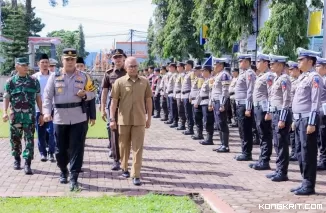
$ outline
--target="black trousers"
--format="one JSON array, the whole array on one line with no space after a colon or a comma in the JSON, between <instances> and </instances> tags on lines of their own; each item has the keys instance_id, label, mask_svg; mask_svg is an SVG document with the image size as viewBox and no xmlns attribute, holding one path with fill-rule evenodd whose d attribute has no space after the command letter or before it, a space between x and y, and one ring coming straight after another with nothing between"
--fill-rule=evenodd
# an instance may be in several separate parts
<instances>
[{"instance_id":1,"label":"black trousers","mask_svg":"<svg viewBox=\"0 0 326 213\"><path fill-rule=\"evenodd\" d=\"M289 146L288 141L289 135L289 131L291 127L292 121L292 113L289 111L287 115L285 123L285 127L281 129L279 129L278 124L279 123L280 111L279 111L272 113L272 125L273 135L274 147L276 154L276 170L277 172L281 172L282 174L287 175L288 171L289 161Z\"/></svg>"},{"instance_id":2,"label":"black trousers","mask_svg":"<svg viewBox=\"0 0 326 213\"><path fill-rule=\"evenodd\" d=\"M242 144L242 154L247 155L245 156L250 156L252 155L253 143L252 127L253 121L253 114L249 117L245 116L246 107L244 104L240 104L236 106L237 108L237 113L238 125L239 133Z\"/></svg>"},{"instance_id":3,"label":"black trousers","mask_svg":"<svg viewBox=\"0 0 326 213\"><path fill-rule=\"evenodd\" d=\"M161 110L161 106L160 102L161 96L159 93L158 95L154 97L154 106L156 113L157 116L160 116Z\"/></svg>"},{"instance_id":4,"label":"black trousers","mask_svg":"<svg viewBox=\"0 0 326 213\"><path fill-rule=\"evenodd\" d=\"M203 132L203 116L202 107L200 106L198 106L198 108L193 107L194 112L195 124L197 128L197 131L201 133Z\"/></svg>"},{"instance_id":5,"label":"black trousers","mask_svg":"<svg viewBox=\"0 0 326 213\"><path fill-rule=\"evenodd\" d=\"M203 115L205 128L208 135L213 135L214 131L214 113L213 111L209 111L208 109L208 105L200 105L202 106L197 106L202 108L202 113Z\"/></svg>"},{"instance_id":6,"label":"black trousers","mask_svg":"<svg viewBox=\"0 0 326 213\"><path fill-rule=\"evenodd\" d=\"M172 97L167 97L169 98L169 102L171 113L171 121L172 121L177 124L178 124L179 119L178 112L177 103L176 99L175 99Z\"/></svg>"},{"instance_id":7,"label":"black trousers","mask_svg":"<svg viewBox=\"0 0 326 213\"><path fill-rule=\"evenodd\" d=\"M180 98L178 98L176 99L177 103L177 106L179 119L181 122L181 126L184 126L186 122L185 108L183 102L184 101Z\"/></svg>"},{"instance_id":8,"label":"black trousers","mask_svg":"<svg viewBox=\"0 0 326 213\"><path fill-rule=\"evenodd\" d=\"M225 133L229 133L229 128L227 122L228 117L227 119L228 108L227 103L225 109L222 113L220 110L219 111L221 104L220 106L220 101L216 101L213 103L214 109L214 114L215 122L217 125L218 131Z\"/></svg>"},{"instance_id":9,"label":"black trousers","mask_svg":"<svg viewBox=\"0 0 326 213\"><path fill-rule=\"evenodd\" d=\"M320 124L318 140L318 146L320 153L319 159L319 163L324 165L325 167L326 165L326 116L322 114L320 116Z\"/></svg>"},{"instance_id":10,"label":"black trousers","mask_svg":"<svg viewBox=\"0 0 326 213\"><path fill-rule=\"evenodd\" d=\"M169 114L168 109L168 102L167 98L163 95L161 97L161 105L162 103L161 107L163 110L164 118L167 119L168 119Z\"/></svg>"},{"instance_id":11,"label":"black trousers","mask_svg":"<svg viewBox=\"0 0 326 213\"><path fill-rule=\"evenodd\" d=\"M317 157L318 153L317 142L317 138L319 126L319 122L317 122L316 129L315 133L310 134L306 134L308 123L309 118L301 118L295 121L295 136L297 156L299 163L300 171L303 178L302 186L305 187L314 189L315 188L317 169Z\"/></svg>"},{"instance_id":12,"label":"black trousers","mask_svg":"<svg viewBox=\"0 0 326 213\"><path fill-rule=\"evenodd\" d=\"M257 129L260 141L260 147L261 151L260 155L259 160L265 162L269 162L272 154L273 142L272 125L272 121L267 121L265 120L266 112L264 112L261 106L256 106L258 107L254 107L254 113L256 128Z\"/></svg>"},{"instance_id":13,"label":"black trousers","mask_svg":"<svg viewBox=\"0 0 326 213\"><path fill-rule=\"evenodd\" d=\"M185 114L188 126L188 129L193 129L194 124L193 107L193 106L189 100L189 98L185 98L187 99L182 99L185 110Z\"/></svg>"},{"instance_id":14,"label":"black trousers","mask_svg":"<svg viewBox=\"0 0 326 213\"><path fill-rule=\"evenodd\" d=\"M66 171L68 163L70 163L70 167L69 169L71 173L79 173L81 169L83 162L84 150L85 140L87 129L87 121L79 123L70 125L62 125L54 124L54 129L56 141L56 154L57 164L61 171Z\"/></svg>"},{"instance_id":15,"label":"black trousers","mask_svg":"<svg viewBox=\"0 0 326 213\"><path fill-rule=\"evenodd\" d=\"M232 115L233 118L236 123L238 122L237 115L237 110L236 103L234 99L230 99L230 103L231 107Z\"/></svg>"},{"instance_id":16,"label":"black trousers","mask_svg":"<svg viewBox=\"0 0 326 213\"><path fill-rule=\"evenodd\" d=\"M119 140L119 134L117 129L113 130L111 129L110 135L111 135L110 139L111 145L112 156L115 162L119 162L120 161L120 157ZM115 120L118 121L118 110L117 108L115 115Z\"/></svg>"},{"instance_id":17,"label":"black trousers","mask_svg":"<svg viewBox=\"0 0 326 213\"><path fill-rule=\"evenodd\" d=\"M298 156L296 154L296 148L295 135L295 131L291 129L289 133L289 140L291 147L291 151L290 156L294 156L294 157Z\"/></svg>"}]
</instances>

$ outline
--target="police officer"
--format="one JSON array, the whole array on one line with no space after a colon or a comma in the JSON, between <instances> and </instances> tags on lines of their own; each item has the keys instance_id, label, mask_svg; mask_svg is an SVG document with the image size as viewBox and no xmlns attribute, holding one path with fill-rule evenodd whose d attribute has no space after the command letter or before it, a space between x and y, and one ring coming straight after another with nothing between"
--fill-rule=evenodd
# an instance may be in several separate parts
<instances>
[{"instance_id":1,"label":"police officer","mask_svg":"<svg viewBox=\"0 0 326 213\"><path fill-rule=\"evenodd\" d=\"M86 110L82 104L82 100L90 100L95 97L93 81L84 73L75 69L77 56L76 49L68 48L63 50L62 60L63 68L50 76L44 92L44 104L43 108L44 112L44 121L47 122L52 120L51 112L54 107L54 115L53 119L56 142L57 143L56 152L57 165L61 171L60 178L60 183L64 184L67 183L68 171L67 166L70 161L70 189L75 190L79 188L78 183L78 177L83 163L84 143L86 134L87 124Z\"/></svg>"},{"instance_id":2,"label":"police officer","mask_svg":"<svg viewBox=\"0 0 326 213\"><path fill-rule=\"evenodd\" d=\"M215 122L217 126L219 133L221 144L219 148L212 150L219 152L229 152L229 129L227 121L227 113L228 107L227 103L229 102L229 86L232 78L230 74L225 70L226 64L228 64L228 58L216 58L214 61L215 67L214 67L216 74L213 85L210 99L208 109L214 111Z\"/></svg>"},{"instance_id":3,"label":"police officer","mask_svg":"<svg viewBox=\"0 0 326 213\"><path fill-rule=\"evenodd\" d=\"M161 110L161 105L160 101L161 97L160 88L160 83L162 78L160 74L160 70L159 68L155 68L154 71L154 75L152 85L152 89L154 101L154 106L156 114L155 113L154 118L160 118Z\"/></svg>"},{"instance_id":4,"label":"police officer","mask_svg":"<svg viewBox=\"0 0 326 213\"><path fill-rule=\"evenodd\" d=\"M163 119L162 117L161 121L168 121L169 116L168 105L166 90L166 88L168 80L169 74L168 75L166 66L162 66L160 70L160 73L162 77L160 83L159 87L160 89L161 103L161 107L163 110Z\"/></svg>"},{"instance_id":5,"label":"police officer","mask_svg":"<svg viewBox=\"0 0 326 213\"><path fill-rule=\"evenodd\" d=\"M270 168L269 162L272 153L272 149L273 145L272 140L273 139L271 125L271 120L265 120L265 116L269 109L268 98L269 100L269 93L274 80L275 75L269 70L269 55L263 54L257 54L257 69L259 73L256 80L253 95L254 115L256 127L258 132L259 140L261 141L260 145L261 151L259 159L256 163L249 164L249 167L258 170L269 170Z\"/></svg>"},{"instance_id":6,"label":"police officer","mask_svg":"<svg viewBox=\"0 0 326 213\"><path fill-rule=\"evenodd\" d=\"M291 84L290 77L284 73L285 64L286 64L287 57L283 56L270 55L270 64L272 72L276 74L273 84L271 88L270 97L269 110L265 117L265 120L272 120L272 127L274 143L274 147L276 152L277 157L276 162L276 169L274 173L266 175L267 177L276 182L287 181L288 179L287 172L288 174L289 156L289 147L288 145L289 131L291 127L292 119L291 110L289 109L291 104Z\"/></svg>"},{"instance_id":7,"label":"police officer","mask_svg":"<svg viewBox=\"0 0 326 213\"><path fill-rule=\"evenodd\" d=\"M192 86L192 82L194 79L195 78L193 69L194 65L194 62L191 60L187 60L185 63L185 68L186 74L183 80L181 91L181 99L183 103L185 111L186 121L187 121L188 129L182 134L189 135L193 135L194 133L193 127L194 125L193 109L190 98L190 94Z\"/></svg>"},{"instance_id":8,"label":"police officer","mask_svg":"<svg viewBox=\"0 0 326 213\"><path fill-rule=\"evenodd\" d=\"M192 139L196 140L200 140L204 139L203 134L203 119L202 108L200 107L195 108L194 106L196 103L196 99L198 96L201 88L204 82L204 79L201 72L201 67L200 65L196 65L194 69L194 81L193 79L192 84L191 91L189 97L189 101L191 101L193 111L193 115L196 127L196 134L191 136Z\"/></svg>"},{"instance_id":9,"label":"police officer","mask_svg":"<svg viewBox=\"0 0 326 213\"><path fill-rule=\"evenodd\" d=\"M28 75L28 60L26 57L16 58L15 65L16 74L9 79L6 83L4 89L3 121L5 122L9 121L8 108L10 105L10 141L12 153L15 159L14 164L14 170L20 170L21 162L21 153L25 161L24 171L26 175L32 175L31 164L34 154L34 136L36 119L35 110L35 101L40 112L38 123L41 127L43 124L42 101L39 81L35 78ZM21 141L24 133L25 145L25 149L22 153L22 145Z\"/></svg>"},{"instance_id":10,"label":"police officer","mask_svg":"<svg viewBox=\"0 0 326 213\"><path fill-rule=\"evenodd\" d=\"M169 68L170 75L166 91L168 95L169 106L171 113L171 120L167 122L164 123L168 124L172 124L169 126L172 128L178 127L179 116L178 115L177 100L175 99L175 95L174 90L176 78L177 78L178 74L176 70L177 67L175 63L170 63Z\"/></svg>"},{"instance_id":11,"label":"police officer","mask_svg":"<svg viewBox=\"0 0 326 213\"><path fill-rule=\"evenodd\" d=\"M178 128L177 126L177 130L183 130L187 129L185 127L186 120L185 111L184 105L181 98L181 92L184 76L185 78L185 65L183 62L179 62L178 61L177 66L178 75L177 75L174 87L174 96L177 102L177 107L178 111L179 121L181 121L181 124Z\"/></svg>"},{"instance_id":12,"label":"police officer","mask_svg":"<svg viewBox=\"0 0 326 213\"><path fill-rule=\"evenodd\" d=\"M126 56L122 49L115 49L112 53L112 59L114 62L114 68L109 70L105 72L102 84L101 107L101 111L102 119L107 122L107 127L110 144L109 145L110 150L109 155L110 156L112 155L114 162L111 170L118 171L120 168L120 155L118 139L119 135L117 130L111 131L109 119L110 119L109 109L111 101L111 97L110 94L115 80L127 74L124 68L124 63ZM116 113L116 121L118 115Z\"/></svg>"},{"instance_id":13,"label":"police officer","mask_svg":"<svg viewBox=\"0 0 326 213\"><path fill-rule=\"evenodd\" d=\"M202 141L199 142L200 144L205 145L214 145L213 141L214 125L214 116L213 109L208 107L209 101L210 92L211 92L210 84L212 84L212 76L211 78L212 67L208 65L204 65L202 70L202 74L205 80L200 89L200 91L196 98L196 100L194 106L196 108L201 107L202 111L202 117L196 115L196 122L200 122L199 119L203 119L204 121L206 132L206 138Z\"/></svg>"},{"instance_id":14,"label":"police officer","mask_svg":"<svg viewBox=\"0 0 326 213\"><path fill-rule=\"evenodd\" d=\"M52 74L54 72L58 63L58 61L52 58L49 59L49 63L50 67L49 65L49 70Z\"/></svg>"},{"instance_id":15,"label":"police officer","mask_svg":"<svg viewBox=\"0 0 326 213\"><path fill-rule=\"evenodd\" d=\"M242 145L242 154L235 157L236 161L248 161L252 160L252 153L253 141L252 128L253 120L252 122L253 117L252 110L253 93L256 77L256 75L254 71L250 69L252 54L240 54L238 56L240 72L238 79L235 86L235 99L237 107L237 112L239 131L241 141Z\"/></svg>"},{"instance_id":16,"label":"police officer","mask_svg":"<svg viewBox=\"0 0 326 213\"><path fill-rule=\"evenodd\" d=\"M297 86L297 85L299 82L298 77L300 76L301 72L298 68L298 63L291 61L290 60L287 64L289 65L289 71L291 82L291 108L292 110L292 105L293 99ZM291 146L290 161L297 161L296 150L296 148L295 143L296 145L295 138L294 123L292 123L291 128L289 135L290 144Z\"/></svg>"},{"instance_id":17,"label":"police officer","mask_svg":"<svg viewBox=\"0 0 326 213\"><path fill-rule=\"evenodd\" d=\"M230 127L238 127L237 111L236 110L235 94L234 91L235 87L239 74L239 70L238 68L234 68L232 71L232 78L229 89L230 99L231 110L232 112L233 121L230 125Z\"/></svg>"},{"instance_id":18,"label":"police officer","mask_svg":"<svg viewBox=\"0 0 326 213\"><path fill-rule=\"evenodd\" d=\"M317 170L321 171L322 170L326 170L326 59L324 58L317 58L317 64L316 62L317 72L322 76L323 82L323 86L321 95L321 99L320 120L320 125L318 141L318 145L320 150L320 154L319 159L317 166Z\"/></svg>"},{"instance_id":19,"label":"police officer","mask_svg":"<svg viewBox=\"0 0 326 213\"><path fill-rule=\"evenodd\" d=\"M297 140L296 141L296 148L300 169L303 179L302 185L290 190L297 195L309 195L315 193L315 189L317 165L317 138L319 126L319 121L318 116L321 105L321 96L323 85L322 79L318 73L313 70L313 68L316 62L316 58L320 53L303 49L304 48L298 48L298 59L299 69L303 72L300 76L296 91L294 96L292 105L293 115L295 122L295 132Z\"/></svg>"},{"instance_id":20,"label":"police officer","mask_svg":"<svg viewBox=\"0 0 326 213\"><path fill-rule=\"evenodd\" d=\"M151 88L152 87L154 76L155 78L154 71L155 67L151 65L151 66L148 67L148 74L147 79L149 80L150 84ZM156 110L155 108L154 101L154 97L152 97L152 104L154 108L153 113L152 111L152 116L154 116L154 111Z\"/></svg>"}]
</instances>

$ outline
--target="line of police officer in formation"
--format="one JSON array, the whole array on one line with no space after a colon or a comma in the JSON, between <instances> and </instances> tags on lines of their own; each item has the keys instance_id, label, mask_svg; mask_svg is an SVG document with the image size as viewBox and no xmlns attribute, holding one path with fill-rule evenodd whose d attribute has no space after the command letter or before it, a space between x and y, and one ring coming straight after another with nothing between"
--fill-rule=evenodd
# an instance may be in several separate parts
<instances>
[{"instance_id":1,"label":"line of police officer in formation","mask_svg":"<svg viewBox=\"0 0 326 213\"><path fill-rule=\"evenodd\" d=\"M309 195L315 193L316 174L318 170L326 170L326 114L326 59L320 57L320 53L298 47L298 63L291 61L286 61L288 57L275 55L258 54L256 64L258 72L251 70L251 54L242 54L238 55L240 73L237 78L233 78L225 68L229 66L227 58L214 58L214 67L208 66L194 66L194 62L190 60L185 62L171 63L160 68L149 67L147 76L152 86L155 113L153 118L160 118L162 108L163 122L178 130L184 130L183 135L190 135L192 139L197 140L203 145L213 145L214 123L217 127L221 146L212 150L220 153L229 152L229 131L227 109L230 105L230 94L234 93L233 102L236 106L236 116L241 142L242 154L234 157L238 161L251 161L253 145L253 124L258 132L261 152L258 161L249 164L250 168L257 170L270 170L270 159L273 147L276 153L276 170L272 173L265 176L275 182L287 181L289 160L298 161L303 180L301 185L290 191L297 195ZM320 151L320 158L317 163L318 147ZM202 134L205 127L206 137ZM289 143L293 149L289 152Z\"/></svg>"}]
</instances>

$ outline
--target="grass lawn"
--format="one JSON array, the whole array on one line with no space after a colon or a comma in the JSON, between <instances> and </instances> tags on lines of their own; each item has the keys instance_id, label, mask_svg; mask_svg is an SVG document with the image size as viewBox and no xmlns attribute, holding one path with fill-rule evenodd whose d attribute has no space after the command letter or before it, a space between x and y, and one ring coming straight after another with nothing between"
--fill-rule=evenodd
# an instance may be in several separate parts
<instances>
[{"instance_id":1,"label":"grass lawn","mask_svg":"<svg viewBox=\"0 0 326 213\"><path fill-rule=\"evenodd\" d=\"M93 127L89 126L88 135L87 133L87 138L107 138L108 136L106 128L106 123L102 120L100 112L97 112L97 118L96 123ZM2 114L2 109L0 109L0 138L8 138L9 136L9 123L3 123L2 118L3 112ZM37 137L37 134L35 134L35 137Z\"/></svg>"},{"instance_id":2,"label":"grass lawn","mask_svg":"<svg viewBox=\"0 0 326 213\"><path fill-rule=\"evenodd\" d=\"M188 197L183 197L167 196L149 194L145 196L125 197L127 196L105 196L97 198L80 198L66 197L50 198L46 197L26 198L0 198L1 212L20 213L41 213L45 212L58 213L108 213L110 212L115 213L149 213L153 212L162 213L197 213L199 210L194 202Z\"/></svg>"}]
</instances>

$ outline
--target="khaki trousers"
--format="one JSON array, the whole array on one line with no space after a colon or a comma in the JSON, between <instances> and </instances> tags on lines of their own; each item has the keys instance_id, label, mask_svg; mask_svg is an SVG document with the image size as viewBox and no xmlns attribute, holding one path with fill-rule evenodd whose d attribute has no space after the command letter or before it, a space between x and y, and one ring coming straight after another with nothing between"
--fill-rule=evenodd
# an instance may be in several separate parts
<instances>
[{"instance_id":1,"label":"khaki trousers","mask_svg":"<svg viewBox=\"0 0 326 213\"><path fill-rule=\"evenodd\" d=\"M132 162L131 177L136 178L140 178L140 172L142 164L142 159L143 147L145 132L145 126L120 125L119 128L119 142L120 150L121 164L121 168L125 171L129 170L128 169L128 162L130 154L130 150L132 147L132 155L133 153Z\"/></svg>"}]
</instances>

